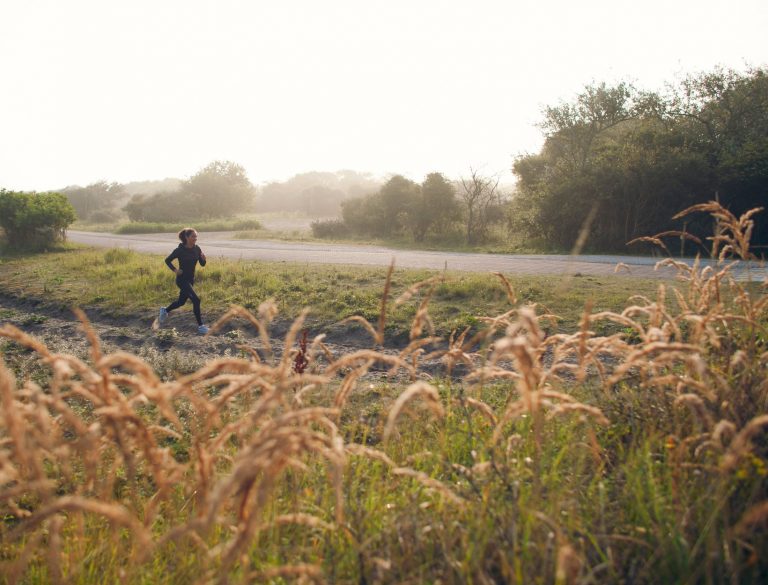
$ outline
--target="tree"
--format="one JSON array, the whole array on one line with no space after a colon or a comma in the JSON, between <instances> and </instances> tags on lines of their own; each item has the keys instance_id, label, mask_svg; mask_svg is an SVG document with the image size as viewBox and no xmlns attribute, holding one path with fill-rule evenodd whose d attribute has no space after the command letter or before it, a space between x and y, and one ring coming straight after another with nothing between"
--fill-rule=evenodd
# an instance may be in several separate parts
<instances>
[{"instance_id":1,"label":"tree","mask_svg":"<svg viewBox=\"0 0 768 585\"><path fill-rule=\"evenodd\" d=\"M643 105L653 98L638 93L633 86L622 82L611 88L603 83L585 87L584 91L578 95L574 103L545 108L544 119L540 126L544 130L548 143L548 148L572 170L585 167L593 150L594 143L601 134L621 123L636 117Z\"/></svg>"},{"instance_id":2,"label":"tree","mask_svg":"<svg viewBox=\"0 0 768 585\"><path fill-rule=\"evenodd\" d=\"M444 230L450 222L455 220L458 215L458 203L455 196L457 189L440 173L435 172L429 174L422 183L419 192L408 208L408 222L411 228L415 241L422 242L430 230L440 232Z\"/></svg>"},{"instance_id":3,"label":"tree","mask_svg":"<svg viewBox=\"0 0 768 585\"><path fill-rule=\"evenodd\" d=\"M393 175L382 187L374 199L377 210L378 224L375 231L379 235L387 237L400 232L406 227L408 214L414 203L418 200L420 193L420 187L414 182L400 175Z\"/></svg>"},{"instance_id":4,"label":"tree","mask_svg":"<svg viewBox=\"0 0 768 585\"><path fill-rule=\"evenodd\" d=\"M492 217L491 210L500 203L500 194L498 188L499 178L482 176L477 170L470 168L470 176L466 178L462 177L460 181L459 196L464 205L465 217L465 231L467 244L472 245L478 242L485 236Z\"/></svg>"},{"instance_id":5,"label":"tree","mask_svg":"<svg viewBox=\"0 0 768 585\"><path fill-rule=\"evenodd\" d=\"M123 209L131 221L170 222L193 220L201 217L199 209L195 204L196 200L190 201L185 199L185 194L181 191L155 193L151 195L136 194L132 197Z\"/></svg>"},{"instance_id":6,"label":"tree","mask_svg":"<svg viewBox=\"0 0 768 585\"><path fill-rule=\"evenodd\" d=\"M573 103L547 109L542 127L546 134L542 151L516 158L513 169L518 178L518 195L514 203L514 227L529 237L539 237L558 249L571 249L588 223L588 248L604 251L625 249L625 243L639 236L682 228L704 238L710 231L705 219L690 219L684 227L670 220L671 216L690 205L716 198L737 215L768 201L768 78L762 69L743 74L719 70L714 72L688 77L664 97L651 93L644 93L622 84L611 89L603 85L588 87ZM754 241L759 244L768 241L768 217L755 216Z\"/></svg>"},{"instance_id":7,"label":"tree","mask_svg":"<svg viewBox=\"0 0 768 585\"><path fill-rule=\"evenodd\" d=\"M220 217L230 216L250 209L253 201L254 189L243 167L233 162L227 161L214 161L183 183L181 190L183 194L183 204L195 209L197 218Z\"/></svg>"},{"instance_id":8,"label":"tree","mask_svg":"<svg viewBox=\"0 0 768 585\"><path fill-rule=\"evenodd\" d=\"M253 203L254 189L241 166L228 161L214 161L187 180L183 182L178 190L162 192L151 195L135 194L123 209L132 221L183 221L232 216L240 212L250 209Z\"/></svg>"},{"instance_id":9,"label":"tree","mask_svg":"<svg viewBox=\"0 0 768 585\"><path fill-rule=\"evenodd\" d=\"M344 223L352 233L367 235L370 234L378 234L379 220L379 208L377 204L377 195L370 195L368 196L349 199L342 202L341 206L342 218Z\"/></svg>"},{"instance_id":10,"label":"tree","mask_svg":"<svg viewBox=\"0 0 768 585\"><path fill-rule=\"evenodd\" d=\"M62 191L74 208L78 218L82 220L91 220L96 213L107 214L111 212L115 212L118 205L121 201L129 197L122 184L114 182L99 181L84 187L70 187Z\"/></svg>"},{"instance_id":11,"label":"tree","mask_svg":"<svg viewBox=\"0 0 768 585\"><path fill-rule=\"evenodd\" d=\"M317 217L320 216L329 216L338 214L342 202L345 198L345 193L341 190L318 184L302 190L298 200L298 209L308 215Z\"/></svg>"},{"instance_id":12,"label":"tree","mask_svg":"<svg viewBox=\"0 0 768 585\"><path fill-rule=\"evenodd\" d=\"M763 206L768 199L768 70L757 68L742 73L729 69L718 68L710 72L686 77L672 91L667 103L667 115L687 131L692 147L706 156L712 179L704 199L717 199L737 216L754 207ZM768 216L762 214L755 217L754 242L768 243Z\"/></svg>"}]
</instances>

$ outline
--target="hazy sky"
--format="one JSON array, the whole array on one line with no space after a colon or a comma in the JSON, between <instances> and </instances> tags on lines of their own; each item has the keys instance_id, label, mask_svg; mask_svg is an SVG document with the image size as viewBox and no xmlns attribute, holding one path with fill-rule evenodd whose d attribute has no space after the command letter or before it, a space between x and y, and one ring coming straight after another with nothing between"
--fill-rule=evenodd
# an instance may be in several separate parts
<instances>
[{"instance_id":1,"label":"hazy sky","mask_svg":"<svg viewBox=\"0 0 768 585\"><path fill-rule=\"evenodd\" d=\"M350 169L378 174L401 173L420 181L427 172L440 171L454 178L474 167L509 178L514 155L538 150L543 139L537 127L543 106L569 100L588 82L628 80L645 89L658 89L681 74L711 70L717 64L739 68L768 65L768 0L648 0L631 2L592 0L386 0L0 0L0 188L42 190L102 180L123 182L189 176L213 160L231 160L243 165L254 183L285 179L301 171Z\"/></svg>"}]
</instances>

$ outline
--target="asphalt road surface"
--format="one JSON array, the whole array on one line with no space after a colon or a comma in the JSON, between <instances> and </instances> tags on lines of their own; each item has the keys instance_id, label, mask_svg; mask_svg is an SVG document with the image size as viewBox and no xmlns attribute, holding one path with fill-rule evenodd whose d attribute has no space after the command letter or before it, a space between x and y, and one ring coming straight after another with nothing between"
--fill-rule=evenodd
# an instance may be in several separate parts
<instances>
[{"instance_id":1,"label":"asphalt road surface","mask_svg":"<svg viewBox=\"0 0 768 585\"><path fill-rule=\"evenodd\" d=\"M677 273L674 269L663 267L656 269L655 265L661 258L627 256L586 255L515 255L402 250L376 246L287 242L263 240L233 240L227 232L201 232L198 244L210 259L217 257L254 260L377 266L388 266L394 258L396 267L477 272L499 272L512 275L608 275L617 274L647 278L671 278ZM94 232L68 231L68 240L92 246L128 248L141 252L167 255L179 243L176 234L120 235ZM768 271L764 263L752 263L749 267L743 263L734 268L738 278L760 281L768 278Z\"/></svg>"}]
</instances>

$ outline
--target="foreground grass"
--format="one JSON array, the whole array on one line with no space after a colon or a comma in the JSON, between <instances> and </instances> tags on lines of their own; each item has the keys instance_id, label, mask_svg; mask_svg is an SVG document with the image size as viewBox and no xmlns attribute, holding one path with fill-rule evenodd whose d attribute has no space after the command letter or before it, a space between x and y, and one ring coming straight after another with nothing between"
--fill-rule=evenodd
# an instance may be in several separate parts
<instances>
[{"instance_id":1,"label":"foreground grass","mask_svg":"<svg viewBox=\"0 0 768 585\"><path fill-rule=\"evenodd\" d=\"M306 307L311 307L310 323L321 328L356 314L374 323L378 318L386 270L379 268L210 259L209 264L197 271L196 288L202 299L207 321L213 321L234 303L254 310L265 300L274 298L281 316L292 321ZM63 308L74 306L91 307L117 317L128 318L153 315L158 306L168 303L177 294L172 275L165 266L161 256L140 254L126 249L99 250L71 248L54 253L6 258L0 263L0 289L11 295L36 299ZM653 294L659 282L623 277L516 277L509 275L509 279L520 302L539 305L542 311L559 316L558 326L546 324L551 331L574 329L588 301L595 310L614 310L623 306L633 294ZM510 307L505 286L494 275L397 269L392 278L392 296L398 296L414 284L434 276L443 278L435 286L428 308L437 333L444 334L479 325L478 316L502 313ZM409 330L411 321L428 292L426 287L408 302L392 308L387 317L388 336L401 336Z\"/></svg>"},{"instance_id":2,"label":"foreground grass","mask_svg":"<svg viewBox=\"0 0 768 585\"><path fill-rule=\"evenodd\" d=\"M710 270L684 273L688 283L659 287L655 294L617 312L591 312L580 327L563 335L544 335L542 311L523 302L488 323L499 336L477 349L455 342L442 353L445 370L428 375L418 369L422 336L414 331L412 345L398 358L372 350L334 356L295 344L300 320L286 336L285 352L271 357L214 360L189 375L161 382L142 359L122 353L103 356L97 340L83 359L51 351L16 328L1 327L0 335L49 373L31 380L27 371L10 372L0 363L0 574L10 583L214 583L309 582L360 583L765 583L768 578L768 375L768 299L765 288L747 288ZM367 375L375 363L393 367L414 381L407 386ZM595 333L603 322L619 322L627 331L608 336ZM272 310L267 306L255 317L266 328ZM719 229L726 238L749 223ZM465 366L462 376L446 374L456 363Z\"/></svg>"}]
</instances>

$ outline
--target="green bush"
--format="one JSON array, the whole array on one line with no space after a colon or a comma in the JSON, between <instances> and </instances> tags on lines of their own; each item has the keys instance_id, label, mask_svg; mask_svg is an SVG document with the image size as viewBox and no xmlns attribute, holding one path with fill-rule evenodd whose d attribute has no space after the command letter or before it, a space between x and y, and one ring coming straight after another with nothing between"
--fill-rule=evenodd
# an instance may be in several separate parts
<instances>
[{"instance_id":1,"label":"green bush","mask_svg":"<svg viewBox=\"0 0 768 585\"><path fill-rule=\"evenodd\" d=\"M8 191L3 188L0 192L0 226L3 230L7 244L13 248L43 248L58 241L64 241L66 229L76 218L75 210L64 195L57 193L29 193Z\"/></svg>"},{"instance_id":2,"label":"green bush","mask_svg":"<svg viewBox=\"0 0 768 585\"><path fill-rule=\"evenodd\" d=\"M343 220L337 219L333 219L331 220L318 220L311 222L310 226L314 237L321 238L326 238L330 239L335 238L344 238L349 236L351 232L349 228Z\"/></svg>"}]
</instances>

